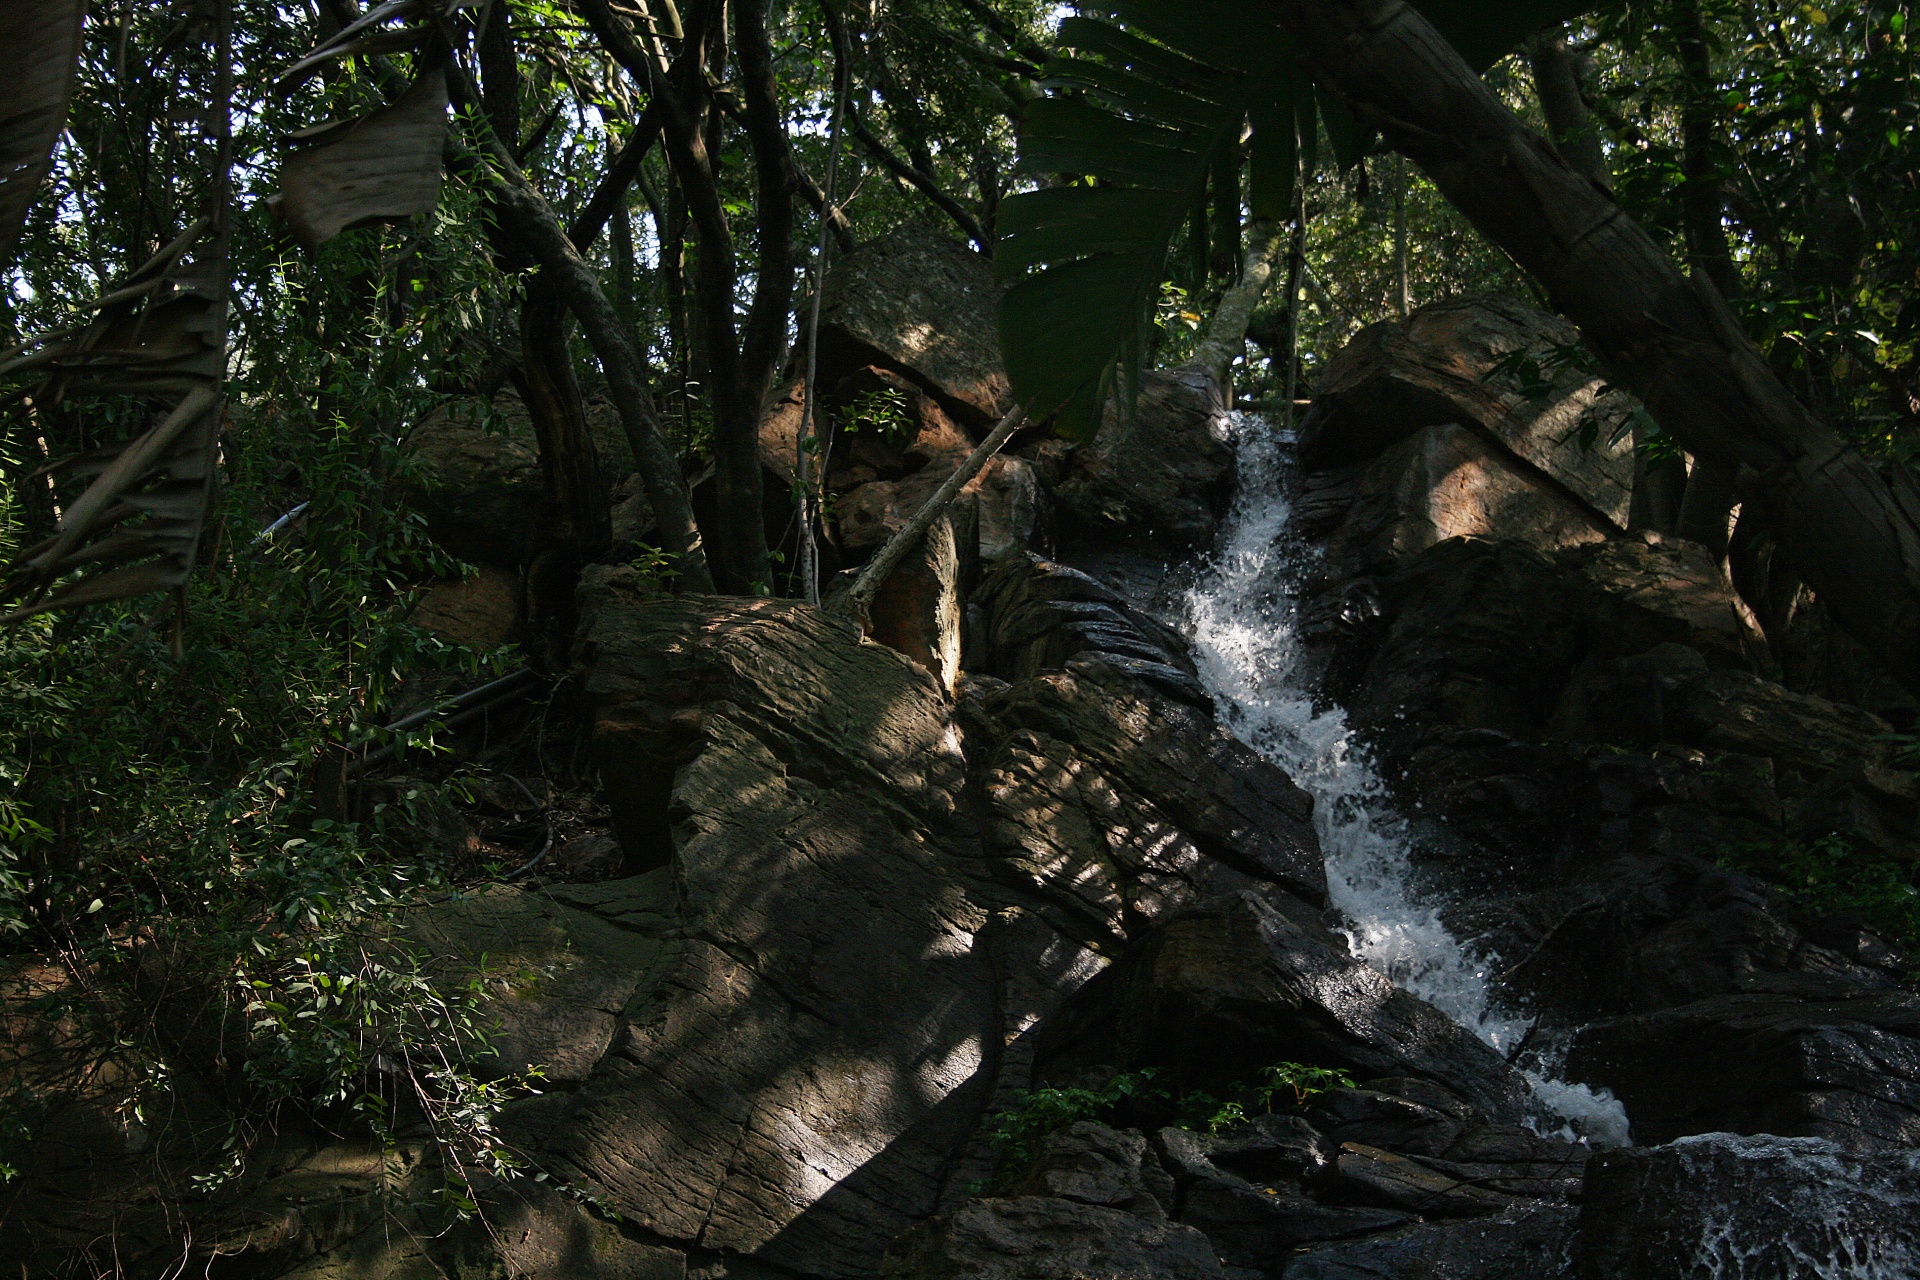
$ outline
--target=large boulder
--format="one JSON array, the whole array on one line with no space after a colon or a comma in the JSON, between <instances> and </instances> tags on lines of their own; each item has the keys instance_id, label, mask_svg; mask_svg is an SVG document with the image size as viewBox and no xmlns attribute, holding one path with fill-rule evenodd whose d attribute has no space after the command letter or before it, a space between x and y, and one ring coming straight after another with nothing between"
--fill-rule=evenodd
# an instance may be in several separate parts
<instances>
[{"instance_id":1,"label":"large boulder","mask_svg":"<svg viewBox=\"0 0 1920 1280\"><path fill-rule=\"evenodd\" d=\"M1663 643L1677 643L1696 650L1713 667L1751 671L1765 655L1765 643L1711 552L1697 543L1644 531L1628 538L1617 538L1568 551L1559 559L1574 572L1585 597L1579 602L1597 653L1605 657L1637 655Z\"/></svg>"},{"instance_id":2,"label":"large boulder","mask_svg":"<svg viewBox=\"0 0 1920 1280\"><path fill-rule=\"evenodd\" d=\"M1047 913L1062 933L1109 951L1197 896L1256 883L1274 885L1318 903L1325 895L1324 867L1311 826L1312 802L1285 775L1215 725L1203 713L1100 657L1083 654L1062 671L1009 685L993 680L970 680L961 707L970 761L983 781L983 844L995 873L1044 892Z\"/></svg>"},{"instance_id":3,"label":"large boulder","mask_svg":"<svg viewBox=\"0 0 1920 1280\"><path fill-rule=\"evenodd\" d=\"M1081 535L1152 542L1176 549L1208 546L1230 498L1234 467L1226 398L1218 382L1206 370L1189 366L1143 374L1137 402L1129 410L1110 402L1095 437L1073 453L1069 471L1053 492Z\"/></svg>"},{"instance_id":4,"label":"large boulder","mask_svg":"<svg viewBox=\"0 0 1920 1280\"><path fill-rule=\"evenodd\" d=\"M819 369L825 386L865 366L878 365L903 374L939 398L966 425L979 427L997 420L1013 406L1000 354L996 311L999 293L988 258L923 226L910 223L844 257L826 276L819 332Z\"/></svg>"},{"instance_id":5,"label":"large boulder","mask_svg":"<svg viewBox=\"0 0 1920 1280\"><path fill-rule=\"evenodd\" d=\"M907 1232L888 1253L884 1275L889 1280L1112 1280L1224 1280L1225 1274L1206 1236L1191 1227L1058 1197L1025 1196L975 1201Z\"/></svg>"},{"instance_id":6,"label":"large boulder","mask_svg":"<svg viewBox=\"0 0 1920 1280\"><path fill-rule=\"evenodd\" d=\"M1345 514L1328 543L1328 563L1337 573L1385 572L1441 541L1462 536L1502 538L1548 552L1604 539L1610 530L1607 522L1483 434L1455 423L1426 427L1392 445L1350 476L1338 500L1345 503ZM1322 493L1322 501L1334 500L1332 493Z\"/></svg>"},{"instance_id":7,"label":"large boulder","mask_svg":"<svg viewBox=\"0 0 1920 1280\"><path fill-rule=\"evenodd\" d=\"M1920 998L1903 991L1816 1003L1786 995L1725 995L1678 1007L1600 1021L1577 1033L1567 1068L1577 1078L1610 1088L1627 1106L1636 1140L1649 1144L1709 1131L1819 1137L1856 1151L1920 1147Z\"/></svg>"},{"instance_id":8,"label":"large boulder","mask_svg":"<svg viewBox=\"0 0 1920 1280\"><path fill-rule=\"evenodd\" d=\"M1009 556L986 569L969 602L965 659L970 670L1017 682L1063 666L1076 654L1096 652L1176 696L1207 707L1211 701L1195 678L1184 640L1175 631L1084 572L1031 554Z\"/></svg>"},{"instance_id":9,"label":"large boulder","mask_svg":"<svg viewBox=\"0 0 1920 1280\"><path fill-rule=\"evenodd\" d=\"M1358 1240L1321 1244L1294 1255L1281 1274L1285 1280L1468 1280L1548 1280L1562 1273L1563 1259L1575 1224L1576 1210L1556 1205L1514 1205L1492 1216L1463 1220L1420 1223Z\"/></svg>"},{"instance_id":10,"label":"large boulder","mask_svg":"<svg viewBox=\"0 0 1920 1280\"><path fill-rule=\"evenodd\" d=\"M555 1174L593 1189L600 1202L636 1226L684 1244L753 1255L818 1274L870 1273L886 1240L938 1207L945 1158L974 1126L991 1073L984 1046L1000 1037L994 959L980 935L990 916L967 897L961 863L946 853L964 786L964 760L933 678L844 622L792 601L647 597L631 570L597 570L583 584L585 691L616 828L633 864L673 864L680 924L677 943L624 1013L619 1037L580 1088L518 1112L515 1132Z\"/></svg>"},{"instance_id":11,"label":"large boulder","mask_svg":"<svg viewBox=\"0 0 1920 1280\"><path fill-rule=\"evenodd\" d=\"M1888 1277L1912 1275L1920 1264L1920 1150L1860 1157L1819 1139L1703 1135L1652 1149L1630 1148L1603 1153L1590 1165L1574 1250L1576 1280L1667 1280L1679 1276L1723 1276L1751 1280L1792 1277Z\"/></svg>"},{"instance_id":12,"label":"large boulder","mask_svg":"<svg viewBox=\"0 0 1920 1280\"><path fill-rule=\"evenodd\" d=\"M518 568L539 546L544 501L535 428L523 400L509 388L484 401L458 400L433 411L414 427L405 441L412 468L406 492L409 501L426 515L429 535L451 555L480 564ZM632 455L615 412L605 400L593 399L585 405L588 428L609 481L616 482L633 471Z\"/></svg>"},{"instance_id":13,"label":"large boulder","mask_svg":"<svg viewBox=\"0 0 1920 1280\"><path fill-rule=\"evenodd\" d=\"M1385 977L1352 957L1343 938L1326 929L1303 903L1244 890L1167 918L1128 947L1119 959L1067 1002L1042 1051L1042 1068L1049 1078L1064 1079L1094 1063L1129 1068L1161 1064L1171 1086L1217 1089L1258 1080L1263 1068L1286 1061L1340 1067L1369 1076L1409 1076L1427 1080L1489 1118L1516 1120L1526 1114L1529 1092L1523 1078L1481 1041L1424 1001L1395 988Z\"/></svg>"},{"instance_id":14,"label":"large boulder","mask_svg":"<svg viewBox=\"0 0 1920 1280\"><path fill-rule=\"evenodd\" d=\"M1351 465L1376 456L1398 441L1425 428L1450 423L1472 427L1614 528L1625 528L1633 474L1631 439L1625 428L1635 405L1628 395L1608 389L1605 379L1579 368L1577 331L1566 320L1506 299L1475 297L1446 300L1423 307L1407 318L1368 326L1334 357L1319 379L1314 403L1302 425L1303 449L1314 467Z\"/></svg>"}]
</instances>

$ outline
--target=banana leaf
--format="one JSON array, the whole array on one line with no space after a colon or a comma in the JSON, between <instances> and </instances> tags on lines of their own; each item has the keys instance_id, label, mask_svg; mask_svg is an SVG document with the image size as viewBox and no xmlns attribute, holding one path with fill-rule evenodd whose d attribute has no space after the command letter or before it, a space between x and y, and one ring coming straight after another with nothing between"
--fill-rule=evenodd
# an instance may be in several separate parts
<instances>
[{"instance_id":1,"label":"banana leaf","mask_svg":"<svg viewBox=\"0 0 1920 1280\"><path fill-rule=\"evenodd\" d=\"M81 47L84 0L16 0L0 6L0 262L10 261L29 209L49 171L52 150L64 126Z\"/></svg>"}]
</instances>

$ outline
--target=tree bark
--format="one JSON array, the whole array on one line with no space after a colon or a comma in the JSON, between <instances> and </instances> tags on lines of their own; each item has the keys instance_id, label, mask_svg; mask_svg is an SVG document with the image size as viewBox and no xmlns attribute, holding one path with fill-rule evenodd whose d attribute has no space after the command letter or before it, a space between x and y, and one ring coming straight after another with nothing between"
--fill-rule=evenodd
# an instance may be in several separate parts
<instances>
[{"instance_id":1,"label":"tree bark","mask_svg":"<svg viewBox=\"0 0 1920 1280\"><path fill-rule=\"evenodd\" d=\"M1678 0L1675 7L1676 45L1682 72L1682 180L1681 197L1684 233L1691 268L1706 275L1726 299L1740 294L1740 279L1730 254L1723 222L1722 186L1712 155L1718 121L1710 53L1699 0Z\"/></svg>"},{"instance_id":2,"label":"tree bark","mask_svg":"<svg viewBox=\"0 0 1920 1280\"><path fill-rule=\"evenodd\" d=\"M1579 75L1562 26L1556 25L1536 36L1530 47L1530 62L1537 94L1556 150L1571 167L1611 193L1612 181L1600 139L1581 91Z\"/></svg>"},{"instance_id":3,"label":"tree bark","mask_svg":"<svg viewBox=\"0 0 1920 1280\"><path fill-rule=\"evenodd\" d=\"M1283 238L1282 224L1263 218L1247 225L1248 244L1238 280L1224 294L1196 343L1192 361L1210 371L1222 389L1230 391L1229 375L1233 359L1242 354L1249 322L1274 273L1274 258Z\"/></svg>"},{"instance_id":4,"label":"tree bark","mask_svg":"<svg viewBox=\"0 0 1920 1280\"><path fill-rule=\"evenodd\" d=\"M761 261L756 276L754 302L743 326L736 326L734 294L739 279L735 248L715 169L715 136L721 115L712 109L709 69L725 56L725 3L712 0L687 14L686 37L670 77L662 74L606 0L580 0L579 10L609 52L662 109L667 155L688 207L696 244L695 309L713 414L716 499L721 518L714 532L715 577L725 591L759 593L770 590L770 566L762 509L764 495L757 434L766 390L783 352L792 291L792 182L760 0L745 0L737 12L749 142L755 156Z\"/></svg>"},{"instance_id":5,"label":"tree bark","mask_svg":"<svg viewBox=\"0 0 1920 1280\"><path fill-rule=\"evenodd\" d=\"M1920 489L1904 468L1877 469L1833 430L1812 418L1777 379L1711 284L1694 281L1604 192L1564 162L1547 141L1515 118L1428 21L1402 0L1290 0L1277 11L1299 39L1321 84L1422 168L1469 221L1544 285L1557 309L1574 321L1615 382L1638 395L1661 426L1691 451L1734 461L1754 471L1753 496L1771 513L1782 551L1845 627L1910 688L1920 692Z\"/></svg>"},{"instance_id":6,"label":"tree bark","mask_svg":"<svg viewBox=\"0 0 1920 1280\"><path fill-rule=\"evenodd\" d=\"M488 130L484 143L485 158L466 153L459 166L485 183L503 228L539 265L546 280L578 320L599 361L649 499L664 547L683 588L710 593L714 585L679 465L660 436L642 362L629 333L551 206L527 180L507 147ZM471 107L477 98L457 62L449 63L449 86L459 104Z\"/></svg>"}]
</instances>

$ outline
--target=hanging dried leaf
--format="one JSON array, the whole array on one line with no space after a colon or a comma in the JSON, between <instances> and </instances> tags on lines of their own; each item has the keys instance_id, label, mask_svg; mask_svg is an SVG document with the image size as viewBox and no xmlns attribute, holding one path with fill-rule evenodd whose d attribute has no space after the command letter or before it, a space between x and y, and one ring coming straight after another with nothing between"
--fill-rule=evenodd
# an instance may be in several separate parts
<instances>
[{"instance_id":1,"label":"hanging dried leaf","mask_svg":"<svg viewBox=\"0 0 1920 1280\"><path fill-rule=\"evenodd\" d=\"M97 470L98 476L62 515L56 535L26 552L8 571L4 585L8 597L33 596L26 604L0 618L0 622L12 622L50 610L106 601L184 585L190 576L212 487L214 443L221 414L221 396L210 385L190 393L158 424L118 449L88 456L56 471L75 477ZM43 595L59 579L89 568L92 573Z\"/></svg>"},{"instance_id":2,"label":"hanging dried leaf","mask_svg":"<svg viewBox=\"0 0 1920 1280\"><path fill-rule=\"evenodd\" d=\"M29 0L0 5L0 261L9 260L32 202L49 169L52 149L64 125L80 50L84 0Z\"/></svg>"},{"instance_id":3,"label":"hanging dried leaf","mask_svg":"<svg viewBox=\"0 0 1920 1280\"><path fill-rule=\"evenodd\" d=\"M427 33L424 27L398 32L371 32L373 27L395 18L409 17L432 10L428 0L386 0L324 41L282 73L274 83L274 90L284 93L296 87L317 72L327 63L344 57L391 51L416 45Z\"/></svg>"},{"instance_id":4,"label":"hanging dried leaf","mask_svg":"<svg viewBox=\"0 0 1920 1280\"><path fill-rule=\"evenodd\" d=\"M225 311L220 262L183 265L180 259L210 227L204 218L93 305L95 320L76 334L48 335L0 372L46 367L46 376L34 395L39 403L110 394L129 394L160 403L153 426L123 444L92 452L50 469L59 480L89 482L63 511L53 536L22 554L0 578L0 597L26 602L0 619L9 622L50 610L106 601L184 585L190 574L215 475L213 454L222 404L219 388L226 354Z\"/></svg>"},{"instance_id":5,"label":"hanging dried leaf","mask_svg":"<svg viewBox=\"0 0 1920 1280\"><path fill-rule=\"evenodd\" d=\"M283 166L280 211L300 241L312 250L347 228L405 218L430 211L438 204L448 99L444 70L437 68L423 73L397 102L358 120L306 132L305 137L318 136L323 140L288 157Z\"/></svg>"}]
</instances>

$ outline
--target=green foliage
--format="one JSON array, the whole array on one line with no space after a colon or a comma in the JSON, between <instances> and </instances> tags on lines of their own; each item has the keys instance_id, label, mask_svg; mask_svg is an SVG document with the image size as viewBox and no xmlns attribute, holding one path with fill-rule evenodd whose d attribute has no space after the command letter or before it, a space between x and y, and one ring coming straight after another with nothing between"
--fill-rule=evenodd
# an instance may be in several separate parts
<instances>
[{"instance_id":1,"label":"green foliage","mask_svg":"<svg viewBox=\"0 0 1920 1280\"><path fill-rule=\"evenodd\" d=\"M1002 210L995 265L1008 287L1001 304L1001 343L1016 394L1072 439L1091 434L1109 397L1133 398L1173 241L1191 217L1199 237L1209 191L1230 180L1224 199L1237 212L1244 201L1253 219L1292 217L1296 187L1315 172L1322 126L1341 169L1359 164L1368 141L1345 110L1315 92L1277 15L1254 12L1225 0L1111 0L1097 7L1119 18L1118 24L1081 16L1064 20L1058 34L1064 52L1048 62L1047 95L1029 103L1021 127L1021 167L1026 172L1068 175L1067 183L1008 198ZM1419 7L1479 70L1486 68L1532 30L1592 7L1577 0L1508 0L1492 5L1430 0ZM1250 126L1244 194L1241 187L1239 138Z\"/></svg>"},{"instance_id":2,"label":"green foliage","mask_svg":"<svg viewBox=\"0 0 1920 1280\"><path fill-rule=\"evenodd\" d=\"M1861 848L1836 832L1808 841L1787 840L1774 844L1744 844L1724 849L1719 858L1721 865L1755 875L1780 887L1791 900L1810 912L1822 915L1856 917L1904 948L1920 948L1920 889L1913 864Z\"/></svg>"},{"instance_id":3,"label":"green foliage","mask_svg":"<svg viewBox=\"0 0 1920 1280\"><path fill-rule=\"evenodd\" d=\"M1293 1062L1283 1062L1262 1069L1263 1083L1252 1085L1241 1083L1229 1085L1224 1098L1198 1091L1183 1094L1176 1104L1182 1127L1203 1128L1211 1134L1251 1119L1254 1115L1272 1113L1276 1102L1295 1110L1304 1107L1314 1096L1336 1089L1356 1087L1348 1071Z\"/></svg>"},{"instance_id":4,"label":"green foliage","mask_svg":"<svg viewBox=\"0 0 1920 1280\"><path fill-rule=\"evenodd\" d=\"M1223 1097L1202 1091L1188 1091L1175 1098L1164 1089L1151 1086L1160 1071L1152 1067L1115 1075L1099 1088L1065 1087L1013 1092L1008 1106L989 1119L988 1140L998 1162L994 1179L973 1188L976 1194L1007 1189L1034 1163L1043 1139L1082 1120L1102 1120L1130 1106L1171 1112L1175 1126L1214 1133L1273 1111L1276 1104L1298 1110L1320 1093L1355 1086L1347 1070L1284 1061L1262 1069L1262 1084L1229 1084Z\"/></svg>"},{"instance_id":5,"label":"green foliage","mask_svg":"<svg viewBox=\"0 0 1920 1280\"><path fill-rule=\"evenodd\" d=\"M1014 1091L1009 1097L1009 1105L989 1120L988 1139L1005 1175L1014 1176L1028 1167L1037 1156L1041 1140L1077 1122L1104 1117L1129 1100L1166 1099L1166 1091L1150 1087L1158 1069L1149 1067L1135 1072L1118 1073L1097 1089L1073 1087Z\"/></svg>"}]
</instances>

